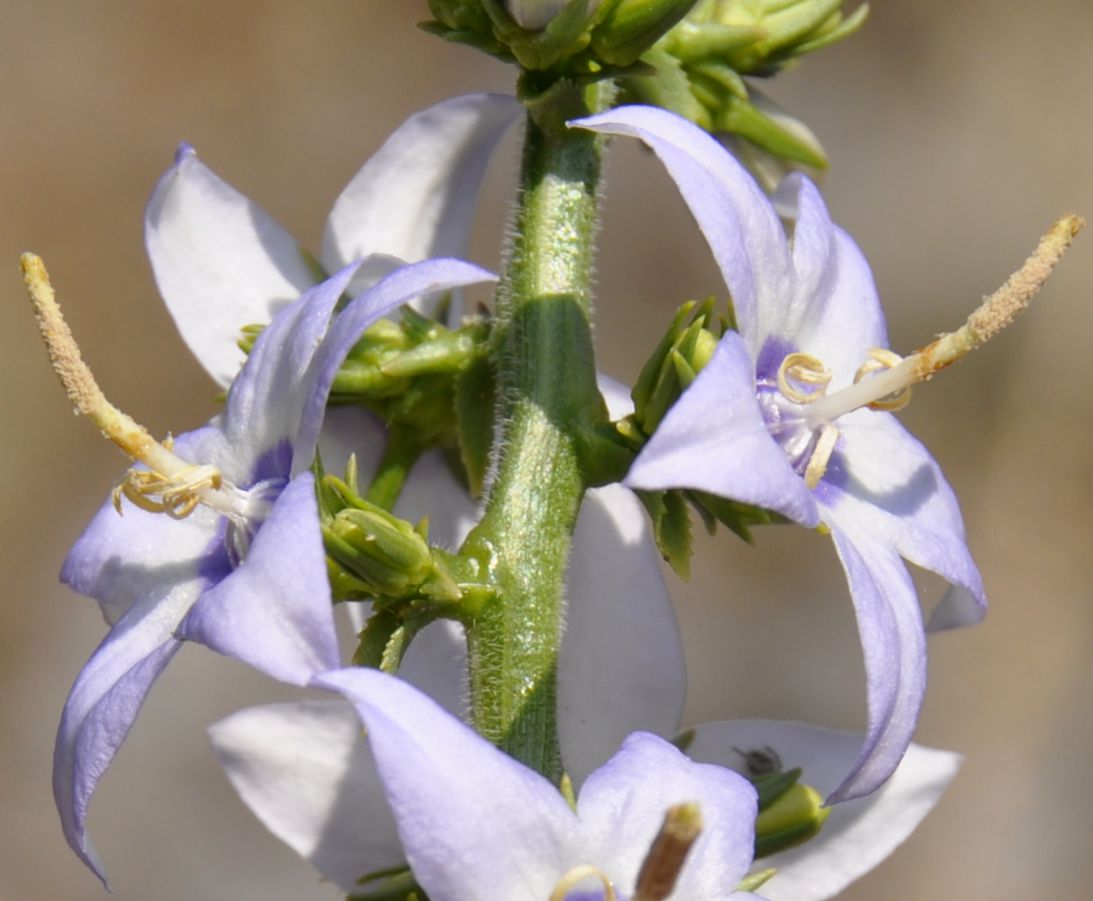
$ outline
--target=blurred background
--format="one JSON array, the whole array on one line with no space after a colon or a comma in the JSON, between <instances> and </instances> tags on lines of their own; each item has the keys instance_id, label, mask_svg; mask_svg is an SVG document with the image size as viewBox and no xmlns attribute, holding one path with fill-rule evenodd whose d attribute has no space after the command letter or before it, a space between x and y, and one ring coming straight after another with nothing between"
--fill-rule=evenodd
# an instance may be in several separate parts
<instances>
[{"instance_id":1,"label":"blurred background","mask_svg":"<svg viewBox=\"0 0 1093 901\"><path fill-rule=\"evenodd\" d=\"M83 351L109 396L158 434L195 427L215 410L212 385L186 351L157 295L142 246L142 205L181 139L195 144L205 162L317 251L325 215L343 183L408 113L459 91L509 89L511 73L498 63L417 31L425 3L351 0L188 0L5 0L0 6L0 305L4 593L0 613L0 899L100 899L102 889L64 845L48 787L52 740L69 684L105 632L96 607L56 582L62 557L125 464L88 423L76 420L46 363L18 277L17 253L29 248L45 256ZM1092 339L1093 234L1084 234L1029 316L985 350L917 392L904 421L933 450L957 491L993 606L983 626L931 639L931 681L918 741L967 754L963 771L937 809L899 853L845 894L852 899L1088 897L1093 875L1089 846L1093 607ZM955 324L1025 258L1054 217L1070 209L1093 216L1093 7L1081 0L1034 4L1011 0L877 2L864 31L769 84L769 94L812 125L834 163L824 185L833 217L855 236L871 262L887 310L893 348L908 351ZM120 900L213 898L334 899L339 895L253 821L226 784L206 744L203 727L244 705L285 696L278 687L201 648L187 647L161 680L92 806L91 828ZM724 535L700 541L693 580L674 591L690 662L689 723L760 714L856 729L864 723L864 681L850 601L831 543L801 529L762 532L755 548ZM704 244L660 168L634 145L620 143L610 156L597 333L602 369L631 380L679 301L722 290ZM510 137L483 200L472 256L495 267L516 154Z\"/></svg>"}]
</instances>

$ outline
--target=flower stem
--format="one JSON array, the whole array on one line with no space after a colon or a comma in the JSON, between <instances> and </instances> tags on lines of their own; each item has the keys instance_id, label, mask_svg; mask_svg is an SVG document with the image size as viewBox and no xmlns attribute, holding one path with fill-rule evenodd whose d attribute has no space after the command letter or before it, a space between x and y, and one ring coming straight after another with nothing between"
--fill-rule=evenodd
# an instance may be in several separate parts
<instances>
[{"instance_id":1,"label":"flower stem","mask_svg":"<svg viewBox=\"0 0 1093 901\"><path fill-rule=\"evenodd\" d=\"M408 431L392 427L388 432L386 447L368 488L365 499L389 511L393 510L411 470L423 451L420 445Z\"/></svg>"},{"instance_id":2,"label":"flower stem","mask_svg":"<svg viewBox=\"0 0 1093 901\"><path fill-rule=\"evenodd\" d=\"M461 552L477 560L497 595L467 627L472 719L477 730L504 750L556 782L562 776L556 724L556 672L564 612L563 587L571 537L585 486L578 459L577 435L600 411L589 321L595 232L597 227L601 142L595 135L565 129L564 120L599 108L605 88L566 88L540 101L529 114L512 240L497 298L497 324L492 352L498 379L494 437L499 453L495 477L488 489L484 517L468 538Z\"/></svg>"}]
</instances>

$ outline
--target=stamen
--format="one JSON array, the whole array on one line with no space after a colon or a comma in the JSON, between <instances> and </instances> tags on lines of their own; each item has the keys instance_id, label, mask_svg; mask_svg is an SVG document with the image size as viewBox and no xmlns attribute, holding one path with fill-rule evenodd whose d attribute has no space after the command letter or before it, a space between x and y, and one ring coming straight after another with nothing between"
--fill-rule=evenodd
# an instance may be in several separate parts
<instances>
[{"instance_id":1,"label":"stamen","mask_svg":"<svg viewBox=\"0 0 1093 901\"><path fill-rule=\"evenodd\" d=\"M101 433L135 461L145 464L150 471L131 469L113 495L114 506L121 512L120 499L123 495L143 509L182 518L190 514L200 502L228 516L240 514L238 494L214 466L194 466L171 452L171 442L158 443L145 428L109 402L97 384L79 349L56 300L44 263L37 255L25 253L20 257L24 279L53 368L77 412L89 417L98 427Z\"/></svg>"},{"instance_id":2,"label":"stamen","mask_svg":"<svg viewBox=\"0 0 1093 901\"><path fill-rule=\"evenodd\" d=\"M671 895L681 873L687 856L703 827L699 805L693 802L675 805L667 811L661 828L644 860L639 873L632 901L662 901Z\"/></svg>"},{"instance_id":3,"label":"stamen","mask_svg":"<svg viewBox=\"0 0 1093 901\"><path fill-rule=\"evenodd\" d=\"M856 385L867 375L886 369L891 369L899 365L904 359L889 349L881 348L874 348L869 353L869 358L858 369L853 380ZM912 391L912 387L908 386L902 390L873 402L868 405L870 409L892 412L902 409L910 403Z\"/></svg>"},{"instance_id":4,"label":"stamen","mask_svg":"<svg viewBox=\"0 0 1093 901\"><path fill-rule=\"evenodd\" d=\"M992 338L1012 322L1038 292L1085 223L1081 216L1070 214L1058 220L1021 267L973 312L959 329L942 335L925 347L908 356L895 366L838 392L819 399L805 409L806 421L813 427L832 422L842 415L899 394L914 385L927 380Z\"/></svg>"},{"instance_id":5,"label":"stamen","mask_svg":"<svg viewBox=\"0 0 1093 901\"><path fill-rule=\"evenodd\" d=\"M838 428L829 423L825 423L821 426L816 445L809 459L804 476L806 485L810 490L815 488L826 471L839 436Z\"/></svg>"},{"instance_id":6,"label":"stamen","mask_svg":"<svg viewBox=\"0 0 1093 901\"><path fill-rule=\"evenodd\" d=\"M597 878L601 881L604 888L604 901L617 901L617 896L612 883L603 871L591 865L584 865L573 868L560 879L549 897L548 901L564 901L569 893L581 883L588 879Z\"/></svg>"},{"instance_id":7,"label":"stamen","mask_svg":"<svg viewBox=\"0 0 1093 901\"><path fill-rule=\"evenodd\" d=\"M819 359L809 354L795 352L787 355L783 360L777 373L777 384L780 391L787 399L798 404L808 404L823 396L832 378L832 374ZM803 391L792 383L814 386L811 390Z\"/></svg>"}]
</instances>

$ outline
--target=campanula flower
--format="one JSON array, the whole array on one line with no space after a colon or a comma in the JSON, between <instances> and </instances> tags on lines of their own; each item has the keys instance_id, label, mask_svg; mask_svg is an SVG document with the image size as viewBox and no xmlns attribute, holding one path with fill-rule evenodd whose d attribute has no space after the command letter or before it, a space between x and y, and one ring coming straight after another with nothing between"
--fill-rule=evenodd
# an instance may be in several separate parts
<instances>
[{"instance_id":1,"label":"campanula flower","mask_svg":"<svg viewBox=\"0 0 1093 901\"><path fill-rule=\"evenodd\" d=\"M396 789L380 764L374 741L383 724L365 721L372 744L362 734L357 712L342 701L312 700L245 709L216 724L209 732L222 765L242 799L269 829L309 861L323 876L348 892L361 889L357 879L367 874L404 866L410 853L391 794ZM959 767L960 755L911 745L893 777L870 796L835 805L819 834L801 846L784 850L755 862L754 870L776 869L775 875L759 889L768 901L816 901L833 896L885 859L913 830L937 802ZM822 793L835 788L859 753L862 736L800 724L755 720L708 723L689 731L683 745L690 760L747 773L747 755L755 751L776 756L784 767L802 767L805 781ZM494 798L482 785L492 785L492 769L473 787L464 788L466 770L453 750L440 771L438 792L449 782L465 822L477 821ZM404 670L422 689L431 690L439 677L424 654L413 659L417 646L411 648ZM376 680L371 697L397 707L408 690L404 686L385 692L386 683ZM651 797L672 803L656 794L662 771L650 766L642 775ZM488 766L527 772L497 751ZM505 827L516 828L522 819L503 809L493 813ZM533 868L559 872L551 848ZM678 897L703 901L725 895L679 892ZM681 762L672 754L664 779L667 783ZM329 687L344 691L352 677L338 676L341 685L323 681ZM480 864L481 848L466 857L469 868ZM596 777L596 770L573 783L581 789ZM396 778L414 779L411 763ZM651 746L653 736L639 731L640 741ZM597 864L616 879L619 875L597 858ZM643 843L635 840L630 852L641 855ZM437 744L437 752L448 758L447 745ZM559 725L566 732L566 715L562 710ZM417 762L434 773L431 760ZM485 878L495 873L487 867L477 878ZM396 744L401 739L388 734L384 740ZM625 720L615 717L615 725L625 728Z\"/></svg>"},{"instance_id":2,"label":"campanula flower","mask_svg":"<svg viewBox=\"0 0 1093 901\"><path fill-rule=\"evenodd\" d=\"M161 177L144 215L146 244L159 290L184 339L200 363L221 386L229 385L245 359L237 344L244 325L269 323L274 313L330 274L353 262L364 260L348 291L353 297L399 262L413 262L436 257L465 257L480 184L495 145L523 110L513 97L502 95L474 94L452 98L415 114L402 124L351 180L335 202L326 224L318 261L263 210L208 169L188 145L181 146L173 166Z\"/></svg>"},{"instance_id":3,"label":"campanula flower","mask_svg":"<svg viewBox=\"0 0 1093 901\"><path fill-rule=\"evenodd\" d=\"M665 417L636 460L624 483L636 489L692 488L773 510L803 525L829 530L847 575L859 625L868 680L868 727L859 758L828 800L847 800L875 790L894 772L911 739L926 686L925 634L915 588L902 558L945 577L951 586L929 623L934 629L976 622L986 609L982 582L968 550L957 501L934 459L885 409L895 408L904 398L868 396L870 374L898 362L887 348L884 320L869 267L851 238L831 221L817 188L800 174L788 177L774 202L793 217L788 237L772 204L742 167L713 138L675 115L654 108L624 107L571 124L604 133L637 136L653 149L676 182L711 247L729 290L738 330L725 333L710 361Z\"/></svg>"},{"instance_id":4,"label":"campanula flower","mask_svg":"<svg viewBox=\"0 0 1093 901\"><path fill-rule=\"evenodd\" d=\"M488 272L456 260L435 260L394 270L340 313L323 344L332 312L359 267L350 265L280 311L259 338L228 395L224 412L207 426L161 446L148 439L134 455L149 467L133 469L70 551L60 577L76 591L98 600L111 630L80 673L69 695L59 728L54 761L54 791L67 840L80 857L102 877L102 867L86 833L86 809L98 781L128 733L149 688L187 638L244 661L285 682L303 685L316 673L338 666L339 660L311 466L332 378L349 348L365 327L415 297L493 278Z\"/></svg>"}]
</instances>

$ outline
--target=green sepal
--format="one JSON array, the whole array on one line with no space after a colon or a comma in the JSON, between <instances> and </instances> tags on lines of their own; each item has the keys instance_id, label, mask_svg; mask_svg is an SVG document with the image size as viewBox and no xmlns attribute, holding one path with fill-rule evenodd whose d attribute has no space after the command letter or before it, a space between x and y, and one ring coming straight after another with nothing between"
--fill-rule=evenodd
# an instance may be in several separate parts
<instances>
[{"instance_id":1,"label":"green sepal","mask_svg":"<svg viewBox=\"0 0 1093 901\"><path fill-rule=\"evenodd\" d=\"M798 768L788 770L772 772L748 777L757 791L758 810L762 812L772 805L795 785L797 784L802 774L802 770Z\"/></svg>"},{"instance_id":2,"label":"green sepal","mask_svg":"<svg viewBox=\"0 0 1093 901\"><path fill-rule=\"evenodd\" d=\"M735 888L735 892L749 893L753 893L772 878L778 871L774 868L768 868L748 874Z\"/></svg>"},{"instance_id":3,"label":"green sepal","mask_svg":"<svg viewBox=\"0 0 1093 901\"><path fill-rule=\"evenodd\" d=\"M408 866L400 866L368 874L357 881L365 890L351 893L346 901L428 901L427 896L416 882ZM371 887L364 887L370 883L376 883Z\"/></svg>"},{"instance_id":4,"label":"green sepal","mask_svg":"<svg viewBox=\"0 0 1093 901\"><path fill-rule=\"evenodd\" d=\"M402 617L392 610L381 610L371 614L364 627L358 635L358 645L352 657L351 661L354 666L382 669L387 650L393 636L402 625Z\"/></svg>"},{"instance_id":5,"label":"green sepal","mask_svg":"<svg viewBox=\"0 0 1093 901\"><path fill-rule=\"evenodd\" d=\"M455 382L454 402L456 423L456 431L459 453L471 495L476 499L481 497L490 463L490 456L493 439L493 418L495 403L495 380L492 366L488 358L482 355L470 362L458 375Z\"/></svg>"},{"instance_id":6,"label":"green sepal","mask_svg":"<svg viewBox=\"0 0 1093 901\"><path fill-rule=\"evenodd\" d=\"M635 61L689 12L698 0L620 0L611 6L591 33L591 48L597 60L616 66L627 66Z\"/></svg>"},{"instance_id":7,"label":"green sepal","mask_svg":"<svg viewBox=\"0 0 1093 901\"><path fill-rule=\"evenodd\" d=\"M707 514L726 527L744 541L750 544L754 543L751 527L785 522L785 518L762 508L696 490L692 490L688 492L697 511L702 515ZM708 531L712 534L714 530L708 527Z\"/></svg>"},{"instance_id":8,"label":"green sepal","mask_svg":"<svg viewBox=\"0 0 1093 901\"><path fill-rule=\"evenodd\" d=\"M574 435L577 452L581 465L581 471L587 487L600 487L622 481L637 456L625 436L617 428L615 423L604 422L595 427L577 430Z\"/></svg>"},{"instance_id":9,"label":"green sepal","mask_svg":"<svg viewBox=\"0 0 1093 901\"><path fill-rule=\"evenodd\" d=\"M711 127L710 115L693 93L689 77L680 60L666 52L659 43L644 54L642 60L652 66L653 71L620 78L621 101L625 103L640 103L660 107L676 113L707 130Z\"/></svg>"},{"instance_id":10,"label":"green sepal","mask_svg":"<svg viewBox=\"0 0 1093 901\"><path fill-rule=\"evenodd\" d=\"M687 65L710 60L725 60L737 51L758 41L763 37L764 31L755 25L729 24L710 22L699 24L684 20L667 35L663 44L664 51Z\"/></svg>"},{"instance_id":11,"label":"green sepal","mask_svg":"<svg viewBox=\"0 0 1093 901\"><path fill-rule=\"evenodd\" d=\"M654 538L662 557L682 580L687 581L690 576L690 562L693 552L693 541L687 505L682 491L649 492L640 490L636 493L648 512L652 521Z\"/></svg>"},{"instance_id":12,"label":"green sepal","mask_svg":"<svg viewBox=\"0 0 1093 901\"><path fill-rule=\"evenodd\" d=\"M756 821L755 858L765 857L807 841L819 833L830 812L830 808L823 806L823 799L814 788L798 782L759 814Z\"/></svg>"},{"instance_id":13,"label":"green sepal","mask_svg":"<svg viewBox=\"0 0 1093 901\"><path fill-rule=\"evenodd\" d=\"M602 9L590 15L588 11L589 0L570 0L544 28L535 31L525 30L510 17L500 0L481 0L481 5L493 22L493 30L499 41L508 46L514 57L523 68L531 70L549 70L566 57L575 56L585 49L590 41L589 28L602 13Z\"/></svg>"},{"instance_id":14,"label":"green sepal","mask_svg":"<svg viewBox=\"0 0 1093 901\"><path fill-rule=\"evenodd\" d=\"M794 51L796 55L802 55L822 49L846 38L858 31L864 24L870 12L869 3L863 3L844 19L837 14L832 16L833 21L830 26L823 29L819 29L814 37L795 46Z\"/></svg>"},{"instance_id":15,"label":"green sepal","mask_svg":"<svg viewBox=\"0 0 1093 901\"><path fill-rule=\"evenodd\" d=\"M785 127L747 100L741 100L738 96L728 95L725 99L725 105L714 118L715 130L734 133L750 141L771 155L821 169L827 167L828 161L821 148Z\"/></svg>"}]
</instances>

